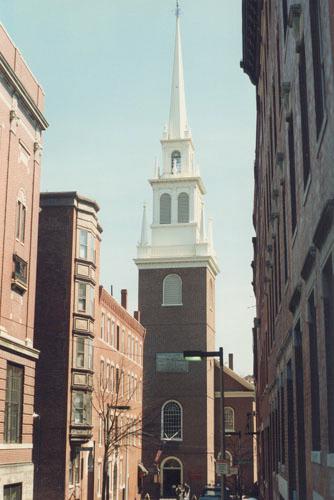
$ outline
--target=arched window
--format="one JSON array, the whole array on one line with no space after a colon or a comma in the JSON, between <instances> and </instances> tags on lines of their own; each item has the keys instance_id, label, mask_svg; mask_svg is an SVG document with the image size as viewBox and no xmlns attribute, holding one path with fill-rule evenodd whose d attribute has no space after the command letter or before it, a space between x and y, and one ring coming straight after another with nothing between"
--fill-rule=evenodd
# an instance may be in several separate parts
<instances>
[{"instance_id":1,"label":"arched window","mask_svg":"<svg viewBox=\"0 0 334 500\"><path fill-rule=\"evenodd\" d=\"M171 196L167 193L163 193L160 198L160 224L170 224L171 222Z\"/></svg>"},{"instance_id":2,"label":"arched window","mask_svg":"<svg viewBox=\"0 0 334 500\"><path fill-rule=\"evenodd\" d=\"M188 194L183 192L179 194L178 199L178 222L181 223L188 223L189 221L189 196Z\"/></svg>"},{"instance_id":3,"label":"arched window","mask_svg":"<svg viewBox=\"0 0 334 500\"><path fill-rule=\"evenodd\" d=\"M177 173L181 171L181 153L178 151L173 151L173 152L171 156L171 169L172 173Z\"/></svg>"},{"instance_id":4,"label":"arched window","mask_svg":"<svg viewBox=\"0 0 334 500\"><path fill-rule=\"evenodd\" d=\"M161 439L166 440L182 440L182 408L180 404L175 401L169 401L164 404L162 408L161 423Z\"/></svg>"},{"instance_id":5,"label":"arched window","mask_svg":"<svg viewBox=\"0 0 334 500\"><path fill-rule=\"evenodd\" d=\"M169 274L164 278L163 283L163 305L182 305L182 281L179 275L175 274Z\"/></svg>"},{"instance_id":6,"label":"arched window","mask_svg":"<svg viewBox=\"0 0 334 500\"><path fill-rule=\"evenodd\" d=\"M234 409L230 407L225 407L224 410L225 430L225 432L234 432Z\"/></svg>"}]
</instances>

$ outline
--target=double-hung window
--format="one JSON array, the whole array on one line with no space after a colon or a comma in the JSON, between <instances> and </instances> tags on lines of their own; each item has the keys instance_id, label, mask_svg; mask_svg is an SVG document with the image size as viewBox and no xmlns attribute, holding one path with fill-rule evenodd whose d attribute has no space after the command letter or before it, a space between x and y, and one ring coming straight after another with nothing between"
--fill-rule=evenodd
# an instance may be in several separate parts
<instances>
[{"instance_id":1,"label":"double-hung window","mask_svg":"<svg viewBox=\"0 0 334 500\"><path fill-rule=\"evenodd\" d=\"M93 234L89 231L84 229L80 229L79 232L79 257L82 259L89 260L95 263L96 258L95 243L95 238Z\"/></svg>"},{"instance_id":2,"label":"double-hung window","mask_svg":"<svg viewBox=\"0 0 334 500\"><path fill-rule=\"evenodd\" d=\"M77 310L79 312L85 313L94 316L95 302L95 295L94 288L91 284L83 282L78 282Z\"/></svg>"},{"instance_id":3,"label":"double-hung window","mask_svg":"<svg viewBox=\"0 0 334 500\"><path fill-rule=\"evenodd\" d=\"M17 203L16 224L16 239L20 241L22 243L24 243L25 237L26 214L26 207L22 201L18 199Z\"/></svg>"},{"instance_id":4,"label":"double-hung window","mask_svg":"<svg viewBox=\"0 0 334 500\"><path fill-rule=\"evenodd\" d=\"M82 424L91 425L91 407L92 403L91 398L91 394L81 391L73 391L73 413L72 422L75 424Z\"/></svg>"},{"instance_id":5,"label":"double-hung window","mask_svg":"<svg viewBox=\"0 0 334 500\"><path fill-rule=\"evenodd\" d=\"M76 367L79 368L92 369L93 365L93 340L89 337L77 336L75 337L76 343Z\"/></svg>"},{"instance_id":6,"label":"double-hung window","mask_svg":"<svg viewBox=\"0 0 334 500\"><path fill-rule=\"evenodd\" d=\"M6 391L5 408L4 442L9 443L20 443L22 440L22 417L23 395L24 370L22 366L18 366L11 363L7 363Z\"/></svg>"},{"instance_id":7,"label":"double-hung window","mask_svg":"<svg viewBox=\"0 0 334 500\"><path fill-rule=\"evenodd\" d=\"M18 483L14 484L9 484L4 486L3 493L3 499L6 500L22 500L22 483Z\"/></svg>"}]
</instances>

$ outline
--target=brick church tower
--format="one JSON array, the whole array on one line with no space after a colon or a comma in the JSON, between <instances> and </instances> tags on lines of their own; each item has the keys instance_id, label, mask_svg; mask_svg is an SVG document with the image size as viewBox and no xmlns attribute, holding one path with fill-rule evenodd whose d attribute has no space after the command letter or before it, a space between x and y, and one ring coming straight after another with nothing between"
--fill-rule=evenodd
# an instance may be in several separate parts
<instances>
[{"instance_id":1,"label":"brick church tower","mask_svg":"<svg viewBox=\"0 0 334 500\"><path fill-rule=\"evenodd\" d=\"M148 492L156 498L175 496L173 485L184 482L190 485L192 494L199 495L204 484L214 481L214 361L209 359L198 363L189 363L183 360L182 352L187 349L202 350L215 350L215 278L219 270L213 248L211 222L207 231L204 216L204 185L194 161L194 147L187 121L183 75L179 11L177 6L176 15L176 34L169 123L165 128L161 141L162 149L162 172L157 165L154 177L150 181L153 192L153 217L150 236L144 207L141 237L135 261L139 270L139 306L142 323L147 329L144 351L143 438L143 462L149 471L144 483L144 493Z\"/></svg>"}]
</instances>

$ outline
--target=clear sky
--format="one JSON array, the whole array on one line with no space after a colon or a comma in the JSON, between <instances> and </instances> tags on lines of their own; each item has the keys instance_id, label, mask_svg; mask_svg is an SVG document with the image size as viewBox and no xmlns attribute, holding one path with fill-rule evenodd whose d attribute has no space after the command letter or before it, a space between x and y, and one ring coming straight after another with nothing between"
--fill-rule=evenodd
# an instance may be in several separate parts
<instances>
[{"instance_id":1,"label":"clear sky","mask_svg":"<svg viewBox=\"0 0 334 500\"><path fill-rule=\"evenodd\" d=\"M137 306L137 269L133 262L139 237L143 202L147 200L149 209L152 203L150 187L147 180L153 173L155 156L161 157L160 140L164 124L168 120L175 24L175 0L20 0L0 0L0 19L46 92L46 117L50 124L45 136L42 172L42 191L75 190L96 200L100 206L100 219L103 229L101 282L108 289L113 284L115 297L120 300L120 288L128 288L131 310ZM223 345L225 353L234 352L236 370L245 375L252 372L252 324L255 313L255 300L251 289L253 168L255 139L255 90L238 65L242 57L242 33L241 0L180 0L182 12L181 23L187 111L202 177L206 186L206 214L214 220L214 241L221 270L217 280L217 347Z\"/></svg>"}]
</instances>

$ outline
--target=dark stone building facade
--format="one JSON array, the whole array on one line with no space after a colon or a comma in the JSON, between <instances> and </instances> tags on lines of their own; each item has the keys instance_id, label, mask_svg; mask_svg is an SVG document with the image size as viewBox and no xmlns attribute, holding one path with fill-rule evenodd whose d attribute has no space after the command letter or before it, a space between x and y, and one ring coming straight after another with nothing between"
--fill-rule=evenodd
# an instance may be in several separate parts
<instances>
[{"instance_id":1,"label":"dark stone building facade","mask_svg":"<svg viewBox=\"0 0 334 500\"><path fill-rule=\"evenodd\" d=\"M255 186L253 219L256 232L254 240L253 283L257 305L257 316L254 320L254 372L256 381L260 499L329 499L334 497L334 263L334 168L334 143L333 2L329 0L277 1L263 1L243 0L243 67L256 87L257 124L254 175Z\"/></svg>"}]
</instances>

